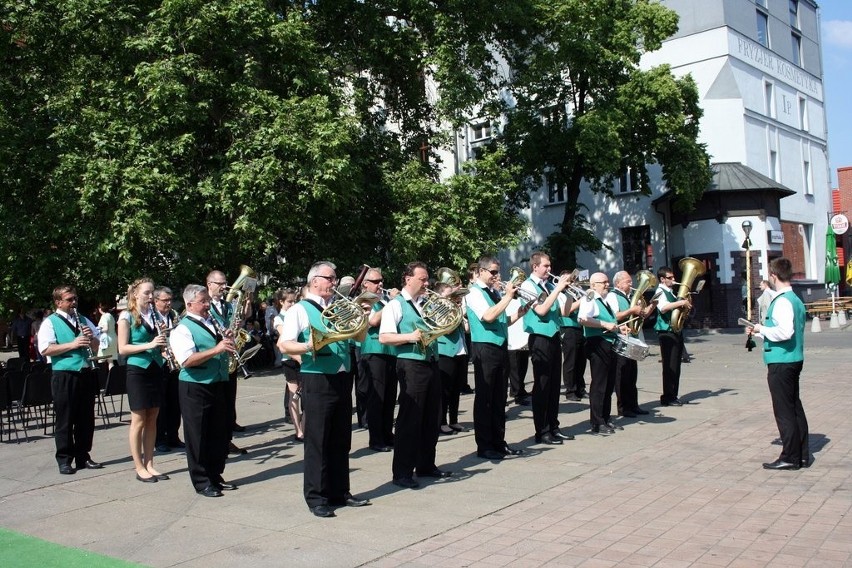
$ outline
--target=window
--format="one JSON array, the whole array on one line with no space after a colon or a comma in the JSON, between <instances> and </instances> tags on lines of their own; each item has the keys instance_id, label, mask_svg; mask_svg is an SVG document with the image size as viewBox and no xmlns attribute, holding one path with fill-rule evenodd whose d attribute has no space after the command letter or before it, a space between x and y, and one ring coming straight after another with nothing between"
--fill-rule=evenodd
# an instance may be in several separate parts
<instances>
[{"instance_id":1,"label":"window","mask_svg":"<svg viewBox=\"0 0 852 568\"><path fill-rule=\"evenodd\" d=\"M766 0L755 0L755 4L765 9L767 8L767 4Z\"/></svg>"},{"instance_id":2,"label":"window","mask_svg":"<svg viewBox=\"0 0 852 568\"><path fill-rule=\"evenodd\" d=\"M813 195L814 191L812 178L811 165L808 160L803 160L803 186L805 195Z\"/></svg>"},{"instance_id":3,"label":"window","mask_svg":"<svg viewBox=\"0 0 852 568\"><path fill-rule=\"evenodd\" d=\"M644 226L621 228L623 252L623 264L624 270L632 274L644 269L650 269L653 265L653 256L652 252L650 227L647 225Z\"/></svg>"},{"instance_id":4,"label":"window","mask_svg":"<svg viewBox=\"0 0 852 568\"><path fill-rule=\"evenodd\" d=\"M471 124L469 128L470 138L472 142L490 139L492 135L492 127L490 122L485 121L475 124Z\"/></svg>"},{"instance_id":5,"label":"window","mask_svg":"<svg viewBox=\"0 0 852 568\"><path fill-rule=\"evenodd\" d=\"M798 66L801 66L801 36L795 32L791 34L792 52L791 58L792 62Z\"/></svg>"},{"instance_id":6,"label":"window","mask_svg":"<svg viewBox=\"0 0 852 568\"><path fill-rule=\"evenodd\" d=\"M807 108L807 99L802 97L798 98L799 108L800 128L805 131L809 130L809 124Z\"/></svg>"},{"instance_id":7,"label":"window","mask_svg":"<svg viewBox=\"0 0 852 568\"><path fill-rule=\"evenodd\" d=\"M769 173L771 178L776 181L779 181L777 173L778 163L778 157L776 151L770 151L769 162Z\"/></svg>"},{"instance_id":8,"label":"window","mask_svg":"<svg viewBox=\"0 0 852 568\"><path fill-rule=\"evenodd\" d=\"M618 193L626 193L640 190L640 183L637 169L631 166L624 164L622 168L619 180Z\"/></svg>"},{"instance_id":9,"label":"window","mask_svg":"<svg viewBox=\"0 0 852 568\"><path fill-rule=\"evenodd\" d=\"M757 42L768 48L769 46L768 15L760 10L756 10L756 20Z\"/></svg>"},{"instance_id":10,"label":"window","mask_svg":"<svg viewBox=\"0 0 852 568\"><path fill-rule=\"evenodd\" d=\"M799 30L798 7L798 0L789 0L789 18L791 27Z\"/></svg>"},{"instance_id":11,"label":"window","mask_svg":"<svg viewBox=\"0 0 852 568\"><path fill-rule=\"evenodd\" d=\"M565 203L565 185L562 183L558 183L554 181L551 175L546 175L546 186L548 190L548 203L550 204Z\"/></svg>"},{"instance_id":12,"label":"window","mask_svg":"<svg viewBox=\"0 0 852 568\"><path fill-rule=\"evenodd\" d=\"M765 113L769 117L774 118L776 117L774 101L774 85L769 82L764 82Z\"/></svg>"}]
</instances>

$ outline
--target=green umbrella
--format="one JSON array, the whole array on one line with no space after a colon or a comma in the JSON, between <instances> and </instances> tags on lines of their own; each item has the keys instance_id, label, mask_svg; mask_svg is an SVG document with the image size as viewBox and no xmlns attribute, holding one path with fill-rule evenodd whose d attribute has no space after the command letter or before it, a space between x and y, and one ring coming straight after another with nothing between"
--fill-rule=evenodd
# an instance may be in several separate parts
<instances>
[{"instance_id":1,"label":"green umbrella","mask_svg":"<svg viewBox=\"0 0 852 568\"><path fill-rule=\"evenodd\" d=\"M835 235L830 224L827 226L826 241L825 282L827 286L833 284L835 289L840 282L841 277L839 268Z\"/></svg>"}]
</instances>

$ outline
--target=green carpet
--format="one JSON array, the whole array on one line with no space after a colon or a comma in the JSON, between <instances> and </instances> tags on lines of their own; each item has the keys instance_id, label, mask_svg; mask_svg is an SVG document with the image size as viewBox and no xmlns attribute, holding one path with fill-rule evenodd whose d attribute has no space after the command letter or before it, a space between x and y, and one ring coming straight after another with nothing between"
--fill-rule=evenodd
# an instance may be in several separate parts
<instances>
[{"instance_id":1,"label":"green carpet","mask_svg":"<svg viewBox=\"0 0 852 568\"><path fill-rule=\"evenodd\" d=\"M0 566L7 568L32 567L47 568L123 568L142 565L132 563L83 550L63 546L33 537L0 528Z\"/></svg>"}]
</instances>

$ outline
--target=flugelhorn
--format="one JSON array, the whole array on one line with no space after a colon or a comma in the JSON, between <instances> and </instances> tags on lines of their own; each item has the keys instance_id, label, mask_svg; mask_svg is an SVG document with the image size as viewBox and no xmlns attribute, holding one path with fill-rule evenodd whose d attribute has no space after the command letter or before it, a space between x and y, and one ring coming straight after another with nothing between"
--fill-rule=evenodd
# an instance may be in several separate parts
<instances>
[{"instance_id":1,"label":"flugelhorn","mask_svg":"<svg viewBox=\"0 0 852 568\"><path fill-rule=\"evenodd\" d=\"M522 300L527 304L543 303L547 297L547 292L542 292L538 295L537 295L522 288L521 286L527 277L525 272L519 267L515 266L510 269L510 275L509 280L501 283L504 288L511 282L515 287L515 292L518 298Z\"/></svg>"}]
</instances>

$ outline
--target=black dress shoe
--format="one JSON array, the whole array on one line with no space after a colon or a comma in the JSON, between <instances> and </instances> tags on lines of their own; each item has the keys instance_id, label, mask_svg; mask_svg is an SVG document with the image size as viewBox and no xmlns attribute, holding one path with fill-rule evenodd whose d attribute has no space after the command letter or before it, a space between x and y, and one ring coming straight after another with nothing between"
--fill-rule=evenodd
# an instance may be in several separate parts
<instances>
[{"instance_id":1,"label":"black dress shoe","mask_svg":"<svg viewBox=\"0 0 852 568\"><path fill-rule=\"evenodd\" d=\"M158 482L158 480L157 476L145 477L143 477L137 473L136 475L136 479L141 482L146 483L154 483Z\"/></svg>"},{"instance_id":2,"label":"black dress shoe","mask_svg":"<svg viewBox=\"0 0 852 568\"><path fill-rule=\"evenodd\" d=\"M235 484L222 481L216 484L217 488L221 491L232 491L238 489L238 486Z\"/></svg>"},{"instance_id":3,"label":"black dress shoe","mask_svg":"<svg viewBox=\"0 0 852 568\"><path fill-rule=\"evenodd\" d=\"M636 415L646 415L650 414L650 412L641 408L638 407L632 410Z\"/></svg>"},{"instance_id":4,"label":"black dress shoe","mask_svg":"<svg viewBox=\"0 0 852 568\"><path fill-rule=\"evenodd\" d=\"M71 465L65 464L61 465L59 465L59 473L64 475L68 475L75 474L76 471Z\"/></svg>"},{"instance_id":5,"label":"black dress shoe","mask_svg":"<svg viewBox=\"0 0 852 568\"><path fill-rule=\"evenodd\" d=\"M380 452L391 452L392 448L391 447L382 445L383 446L377 445L371 445L369 446L373 451Z\"/></svg>"},{"instance_id":6,"label":"black dress shoe","mask_svg":"<svg viewBox=\"0 0 852 568\"><path fill-rule=\"evenodd\" d=\"M458 433L457 431L447 426L441 426L439 430L439 435L454 435Z\"/></svg>"},{"instance_id":7,"label":"black dress shoe","mask_svg":"<svg viewBox=\"0 0 852 568\"><path fill-rule=\"evenodd\" d=\"M182 449L185 448L185 443L179 439L178 439L173 440L168 442L168 446L172 448Z\"/></svg>"},{"instance_id":8,"label":"black dress shoe","mask_svg":"<svg viewBox=\"0 0 852 568\"><path fill-rule=\"evenodd\" d=\"M237 432L243 432L247 429L245 427L240 425L236 423L235 422L232 428L232 431Z\"/></svg>"},{"instance_id":9,"label":"black dress shoe","mask_svg":"<svg viewBox=\"0 0 852 568\"><path fill-rule=\"evenodd\" d=\"M566 394L566 400L568 401L575 402L579 402L581 399L581 397L575 394Z\"/></svg>"},{"instance_id":10,"label":"black dress shoe","mask_svg":"<svg viewBox=\"0 0 852 568\"><path fill-rule=\"evenodd\" d=\"M459 424L454 424L449 427L458 432L468 432L469 430L468 428Z\"/></svg>"},{"instance_id":11,"label":"black dress shoe","mask_svg":"<svg viewBox=\"0 0 852 568\"><path fill-rule=\"evenodd\" d=\"M623 430L624 428L620 425L610 422L606 422L606 426L614 431L615 430Z\"/></svg>"},{"instance_id":12,"label":"black dress shoe","mask_svg":"<svg viewBox=\"0 0 852 568\"><path fill-rule=\"evenodd\" d=\"M775 461L770 463L763 463L763 468L770 470L796 470L800 469L800 464L788 463L779 459Z\"/></svg>"},{"instance_id":13,"label":"black dress shoe","mask_svg":"<svg viewBox=\"0 0 852 568\"><path fill-rule=\"evenodd\" d=\"M171 451L172 449L169 445L160 443L155 445L155 451L161 453L167 453Z\"/></svg>"},{"instance_id":14,"label":"black dress shoe","mask_svg":"<svg viewBox=\"0 0 852 568\"><path fill-rule=\"evenodd\" d=\"M247 453L247 450L243 448L240 448L233 443L234 442L229 442L229 446L228 453L230 455L242 455Z\"/></svg>"},{"instance_id":15,"label":"black dress shoe","mask_svg":"<svg viewBox=\"0 0 852 568\"><path fill-rule=\"evenodd\" d=\"M503 460L505 456L503 453L494 450L490 450L477 451L477 456L489 460Z\"/></svg>"},{"instance_id":16,"label":"black dress shoe","mask_svg":"<svg viewBox=\"0 0 852 568\"><path fill-rule=\"evenodd\" d=\"M637 414L632 411L631 411L626 410L619 413L621 417L633 418L637 417Z\"/></svg>"},{"instance_id":17,"label":"black dress shoe","mask_svg":"<svg viewBox=\"0 0 852 568\"><path fill-rule=\"evenodd\" d=\"M513 448L507 444L499 451L505 455L509 455L516 456L523 455L523 450L515 448Z\"/></svg>"},{"instance_id":18,"label":"black dress shoe","mask_svg":"<svg viewBox=\"0 0 852 568\"><path fill-rule=\"evenodd\" d=\"M369 499L356 497L350 493L348 493L344 496L343 505L349 507L360 507L372 505Z\"/></svg>"},{"instance_id":19,"label":"black dress shoe","mask_svg":"<svg viewBox=\"0 0 852 568\"><path fill-rule=\"evenodd\" d=\"M104 466L100 463L94 461L88 458L82 465L78 463L78 469L102 469Z\"/></svg>"},{"instance_id":20,"label":"black dress shoe","mask_svg":"<svg viewBox=\"0 0 852 568\"><path fill-rule=\"evenodd\" d=\"M674 406L678 407L683 406L684 403L680 400L676 398L665 402L662 402L662 406Z\"/></svg>"},{"instance_id":21,"label":"black dress shoe","mask_svg":"<svg viewBox=\"0 0 852 568\"><path fill-rule=\"evenodd\" d=\"M294 443L304 443L305 439L304 440L304 436L294 436Z\"/></svg>"},{"instance_id":22,"label":"black dress shoe","mask_svg":"<svg viewBox=\"0 0 852 568\"><path fill-rule=\"evenodd\" d=\"M222 492L215 486L211 484L207 486L201 490L197 490L198 494L205 497L219 497L223 496Z\"/></svg>"},{"instance_id":23,"label":"black dress shoe","mask_svg":"<svg viewBox=\"0 0 852 568\"><path fill-rule=\"evenodd\" d=\"M326 505L318 505L309 509L314 516L322 518L328 518L335 517L335 514L331 508Z\"/></svg>"},{"instance_id":24,"label":"black dress shoe","mask_svg":"<svg viewBox=\"0 0 852 568\"><path fill-rule=\"evenodd\" d=\"M615 430L606 425L593 425L590 431L594 434L614 434Z\"/></svg>"},{"instance_id":25,"label":"black dress shoe","mask_svg":"<svg viewBox=\"0 0 852 568\"><path fill-rule=\"evenodd\" d=\"M530 400L527 398L518 398L514 401L516 405L523 406L530 406L531 404Z\"/></svg>"},{"instance_id":26,"label":"black dress shoe","mask_svg":"<svg viewBox=\"0 0 852 568\"><path fill-rule=\"evenodd\" d=\"M393 484L399 487L410 489L415 489L419 487L419 483L418 483L410 477L403 477L401 478L396 478L392 480Z\"/></svg>"},{"instance_id":27,"label":"black dress shoe","mask_svg":"<svg viewBox=\"0 0 852 568\"><path fill-rule=\"evenodd\" d=\"M809 468L811 464L810 460L807 458L802 458L800 462L800 467L803 468Z\"/></svg>"},{"instance_id":28,"label":"black dress shoe","mask_svg":"<svg viewBox=\"0 0 852 568\"><path fill-rule=\"evenodd\" d=\"M422 472L418 471L416 476L421 477L437 478L439 479L451 477L452 473L448 471L444 471L439 469L440 468L436 468L430 471Z\"/></svg>"},{"instance_id":29,"label":"black dress shoe","mask_svg":"<svg viewBox=\"0 0 852 568\"><path fill-rule=\"evenodd\" d=\"M536 437L536 443L539 443L549 445L563 445L563 440L548 433L546 433Z\"/></svg>"},{"instance_id":30,"label":"black dress shoe","mask_svg":"<svg viewBox=\"0 0 852 568\"><path fill-rule=\"evenodd\" d=\"M573 440L575 439L574 435L570 434L565 434L560 431L558 429L550 432L551 436L557 439L566 440Z\"/></svg>"}]
</instances>

